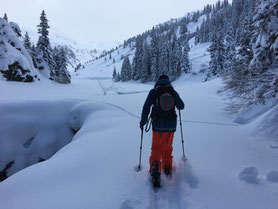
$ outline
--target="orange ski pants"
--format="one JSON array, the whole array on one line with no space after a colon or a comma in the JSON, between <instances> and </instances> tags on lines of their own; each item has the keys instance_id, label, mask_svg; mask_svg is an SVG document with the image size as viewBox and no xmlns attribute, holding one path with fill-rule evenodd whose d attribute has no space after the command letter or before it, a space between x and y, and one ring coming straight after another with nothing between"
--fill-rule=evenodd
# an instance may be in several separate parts
<instances>
[{"instance_id":1,"label":"orange ski pants","mask_svg":"<svg viewBox=\"0 0 278 209\"><path fill-rule=\"evenodd\" d=\"M172 144L173 142L174 132L157 132L153 131L153 135L151 151L151 155L149 159L150 167L150 172L152 169L152 162L154 161L158 161L159 163L159 170L161 173L161 166L164 170L165 166L170 166L170 170L172 170L172 153L173 149Z\"/></svg>"}]
</instances>

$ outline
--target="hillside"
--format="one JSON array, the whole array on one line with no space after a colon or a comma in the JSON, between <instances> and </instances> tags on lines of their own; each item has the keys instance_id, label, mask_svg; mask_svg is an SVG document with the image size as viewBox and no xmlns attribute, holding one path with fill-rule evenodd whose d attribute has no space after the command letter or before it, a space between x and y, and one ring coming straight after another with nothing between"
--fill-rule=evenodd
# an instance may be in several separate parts
<instances>
[{"instance_id":1,"label":"hillside","mask_svg":"<svg viewBox=\"0 0 278 209\"><path fill-rule=\"evenodd\" d=\"M69 37L65 34L54 27L50 27L49 33L49 37L50 41L53 46L52 47L58 46L62 46L66 47L70 63L69 64L69 69L72 73L73 70L79 63L84 64L84 63L94 59L100 55L105 51L108 51L113 48L121 44L119 42L103 43L96 42L86 43L81 43ZM36 29L32 29L23 27L22 32L23 36L27 31L29 35L32 43L36 44L39 36Z\"/></svg>"}]
</instances>

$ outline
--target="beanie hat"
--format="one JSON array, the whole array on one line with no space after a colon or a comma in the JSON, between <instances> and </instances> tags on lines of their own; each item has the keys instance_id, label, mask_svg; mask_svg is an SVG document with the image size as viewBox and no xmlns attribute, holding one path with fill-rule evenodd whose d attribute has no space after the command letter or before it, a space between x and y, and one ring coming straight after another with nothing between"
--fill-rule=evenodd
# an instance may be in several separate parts
<instances>
[{"instance_id":1,"label":"beanie hat","mask_svg":"<svg viewBox=\"0 0 278 209\"><path fill-rule=\"evenodd\" d=\"M158 80L165 79L169 80L169 77L168 76L163 74L163 75L160 76Z\"/></svg>"}]
</instances>

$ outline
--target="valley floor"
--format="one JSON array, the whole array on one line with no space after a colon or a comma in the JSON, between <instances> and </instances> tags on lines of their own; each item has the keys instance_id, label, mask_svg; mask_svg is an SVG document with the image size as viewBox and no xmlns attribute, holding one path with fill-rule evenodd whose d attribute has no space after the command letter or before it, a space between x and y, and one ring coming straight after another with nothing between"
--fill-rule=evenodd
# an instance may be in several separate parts
<instances>
[{"instance_id":1,"label":"valley floor","mask_svg":"<svg viewBox=\"0 0 278 209\"><path fill-rule=\"evenodd\" d=\"M217 79L204 83L200 82L200 76L185 76L173 83L187 107L182 112L183 128L185 143L185 150L188 160L185 166L181 161L182 151L180 128L178 127L174 139L173 150L175 169L173 178L169 180L162 176L163 188L154 194L149 181L148 166L148 158L150 154L151 138L151 132L144 134L142 163L144 169L138 173L133 170L138 165L140 136L139 121L143 104L147 95L153 84L140 84L133 82L113 84L113 89L104 96L99 85L100 78L74 78L72 84L68 85L51 84L42 82L30 84L12 83L0 83L1 94L0 107L10 104L17 105L18 117L24 112L21 102L29 105L28 113L32 114L36 105L46 102L50 102L54 105L43 107L44 114L60 114L52 111L54 107L64 105L66 110L61 113L71 127L81 127L71 142L59 151L50 159L21 170L4 181L0 183L0 197L1 209L106 209L151 209L155 208L192 209L276 209L278 204L278 184L266 180L267 171L278 169L277 161L278 157L277 145L272 141L262 140L251 135L249 126L233 123L233 118L225 109L224 100L216 92L222 85L221 81ZM248 166L255 166L259 172L257 182L249 183L242 181L238 178L239 171ZM110 86L111 82L108 78L101 81L103 85Z\"/></svg>"}]
</instances>

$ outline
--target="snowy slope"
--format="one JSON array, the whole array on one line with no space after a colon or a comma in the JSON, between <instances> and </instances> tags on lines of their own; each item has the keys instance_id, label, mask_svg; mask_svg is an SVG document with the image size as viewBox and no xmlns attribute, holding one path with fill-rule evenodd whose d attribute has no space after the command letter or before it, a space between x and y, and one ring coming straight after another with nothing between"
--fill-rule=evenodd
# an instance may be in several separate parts
<instances>
[{"instance_id":1,"label":"snowy slope","mask_svg":"<svg viewBox=\"0 0 278 209\"><path fill-rule=\"evenodd\" d=\"M162 190L156 194L152 191L148 178L148 157L150 153L151 133L145 134L143 153L143 170L137 174L134 169L138 162L140 131L138 126L140 113L144 100L151 85L131 84L117 84L117 88L124 88L127 92L142 91L142 93L121 95L117 95L114 91L107 96L98 96L97 80L73 80L72 86L66 89L59 85L52 86L42 95L35 91L28 95L28 106L32 109L36 104L32 99L47 100L52 100L57 107L64 103L70 107L68 112L60 113L61 117L68 116L68 124L76 129L81 128L74 137L72 142L57 153L51 159L27 168L12 176L0 184L0 200L3 207L8 209L39 208L68 208L156 208L205 208L220 209L225 208L260 209L265 207L275 209L277 203L277 185L266 180L267 171L278 169L275 160L278 156L277 152L269 146L274 143L264 142L254 142L246 127L233 124L229 115L223 110L224 105L220 97L214 94L221 84L219 80L202 83L184 78L174 84L188 108L182 112L185 137L185 148L192 170L180 164L180 158L182 154L179 130L177 131L174 146L175 173L172 180L162 179L164 184ZM256 166L260 173L257 186L240 181L237 176L241 169L250 165ZM7 100L16 102L21 98L20 94L28 87L20 84L15 89L21 88L18 93L14 91L12 95L3 95ZM9 84L0 88L8 88L12 91L14 84ZM59 101L61 93L69 101ZM36 88L41 88L40 84L36 84ZM18 115L24 121L24 115Z\"/></svg>"},{"instance_id":2,"label":"snowy slope","mask_svg":"<svg viewBox=\"0 0 278 209\"><path fill-rule=\"evenodd\" d=\"M207 17L206 15L201 15L203 16L200 16L197 22L192 22L188 24L188 30L191 34L192 33L196 32L198 27L200 28L200 27L203 22L204 21L205 21Z\"/></svg>"}]
</instances>

